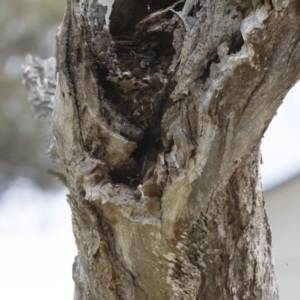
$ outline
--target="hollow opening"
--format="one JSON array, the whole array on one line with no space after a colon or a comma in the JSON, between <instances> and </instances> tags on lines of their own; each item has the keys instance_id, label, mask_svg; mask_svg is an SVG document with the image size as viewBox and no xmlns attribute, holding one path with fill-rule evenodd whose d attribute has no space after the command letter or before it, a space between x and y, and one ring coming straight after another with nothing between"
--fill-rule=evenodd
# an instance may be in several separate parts
<instances>
[{"instance_id":1,"label":"hollow opening","mask_svg":"<svg viewBox=\"0 0 300 300\"><path fill-rule=\"evenodd\" d=\"M150 13L156 12L157 11L161 9L164 9L172 5L177 2L179 1L177 0L151 0L150 3ZM178 5L176 5L176 8L178 8L179 4L182 8L184 4L185 3L178 3Z\"/></svg>"},{"instance_id":2,"label":"hollow opening","mask_svg":"<svg viewBox=\"0 0 300 300\"><path fill-rule=\"evenodd\" d=\"M244 41L242 36L240 32L238 33L232 37L231 42L231 44L229 48L228 52L229 56L230 54L234 54L240 51L243 45L244 45Z\"/></svg>"},{"instance_id":3,"label":"hollow opening","mask_svg":"<svg viewBox=\"0 0 300 300\"><path fill-rule=\"evenodd\" d=\"M202 9L202 5L201 7L200 2L199 0L195 5L193 5L191 10L189 11L188 16L191 17L195 17L196 13Z\"/></svg>"},{"instance_id":4,"label":"hollow opening","mask_svg":"<svg viewBox=\"0 0 300 300\"><path fill-rule=\"evenodd\" d=\"M214 63L219 63L220 61L220 60L218 55L215 55L213 59L209 60L206 66L206 67L203 72L199 77L199 79L205 82L209 77L210 75L210 68L213 62Z\"/></svg>"},{"instance_id":5,"label":"hollow opening","mask_svg":"<svg viewBox=\"0 0 300 300\"><path fill-rule=\"evenodd\" d=\"M135 25L150 14L155 12L161 9L164 9L178 2L178 0L119 0L115 0L112 8L112 12L110 16L110 21L109 26L110 32L114 37L127 35L128 36L133 36ZM174 9L180 9L184 6L184 2L178 3Z\"/></svg>"},{"instance_id":6,"label":"hollow opening","mask_svg":"<svg viewBox=\"0 0 300 300\"><path fill-rule=\"evenodd\" d=\"M157 161L157 155L162 152L163 152L164 148L161 141L160 137L151 135L146 135L143 139L138 145L137 149L132 153L132 157L136 162L139 168L141 178L144 178L145 175L149 169L155 165L156 165Z\"/></svg>"},{"instance_id":7,"label":"hollow opening","mask_svg":"<svg viewBox=\"0 0 300 300\"><path fill-rule=\"evenodd\" d=\"M123 165L117 168L109 170L109 174L111 179L115 184L124 184L132 188L137 188L137 186L143 182L143 179L147 172L150 168L156 165L157 161L157 155L163 151L163 146L161 140L151 135L146 135L143 140L139 143L137 148L132 154L128 161Z\"/></svg>"}]
</instances>

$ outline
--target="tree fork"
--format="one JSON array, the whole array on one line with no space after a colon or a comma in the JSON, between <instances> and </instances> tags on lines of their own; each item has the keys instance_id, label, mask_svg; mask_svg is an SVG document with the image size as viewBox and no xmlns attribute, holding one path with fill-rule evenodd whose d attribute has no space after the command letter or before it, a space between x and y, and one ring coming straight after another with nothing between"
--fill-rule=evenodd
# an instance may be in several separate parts
<instances>
[{"instance_id":1,"label":"tree fork","mask_svg":"<svg viewBox=\"0 0 300 300\"><path fill-rule=\"evenodd\" d=\"M106 8L95 0L90 4L84 0L68 0L65 16L57 35L56 67L57 73L57 86L53 108L53 130L54 136L51 152L57 156L65 171L70 192L68 199L72 212L74 232L79 253L73 267L76 299L278 299L272 260L270 231L265 211L259 173L260 157L259 150L260 140L287 92L298 79L300 72L300 5L298 1L201 1L195 0L177 1L159 1L115 0L108 28L105 24ZM25 67L24 72L27 82L33 78ZM34 69L32 62L28 68Z\"/></svg>"}]
</instances>

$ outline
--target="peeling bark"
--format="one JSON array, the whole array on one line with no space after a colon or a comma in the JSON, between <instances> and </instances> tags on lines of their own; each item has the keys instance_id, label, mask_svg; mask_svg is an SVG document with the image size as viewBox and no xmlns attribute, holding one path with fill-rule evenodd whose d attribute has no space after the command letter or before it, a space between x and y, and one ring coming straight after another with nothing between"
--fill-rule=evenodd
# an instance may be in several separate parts
<instances>
[{"instance_id":1,"label":"peeling bark","mask_svg":"<svg viewBox=\"0 0 300 300\"><path fill-rule=\"evenodd\" d=\"M271 235L265 211L259 176L260 155L259 150L260 140L287 92L300 76L300 5L298 1L203 1L195 0L177 1L156 1L116 0L113 6L109 27L105 25L106 8L96 1L69 0L62 25L58 30L56 58L57 82L53 111L53 138L52 152L57 154L66 173L70 193L68 199L72 211L74 232L79 253L73 268L76 299L278 299L271 252ZM28 63L26 75L33 64Z\"/></svg>"}]
</instances>

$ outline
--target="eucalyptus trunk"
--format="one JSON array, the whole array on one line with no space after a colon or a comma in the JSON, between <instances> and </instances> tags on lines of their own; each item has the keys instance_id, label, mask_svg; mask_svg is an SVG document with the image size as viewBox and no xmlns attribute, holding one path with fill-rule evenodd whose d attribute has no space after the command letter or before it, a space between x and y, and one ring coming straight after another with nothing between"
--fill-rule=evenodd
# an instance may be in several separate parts
<instances>
[{"instance_id":1,"label":"eucalyptus trunk","mask_svg":"<svg viewBox=\"0 0 300 300\"><path fill-rule=\"evenodd\" d=\"M56 80L50 71L56 60L44 61L30 57L24 71L25 80L33 100L44 99L53 110L53 140L51 151L64 170L69 190L68 201L72 210L74 234L79 252L73 267L76 300L116 299L203 299L207 300L230 299L278 299L271 249L271 235L265 210L259 171L261 138L287 92L298 79L300 72L300 2L295 0L251 1L189 0L176 2L171 0L115 0L108 27L105 21L106 8L96 0L68 0L64 20L57 33L56 66Z\"/></svg>"}]
</instances>

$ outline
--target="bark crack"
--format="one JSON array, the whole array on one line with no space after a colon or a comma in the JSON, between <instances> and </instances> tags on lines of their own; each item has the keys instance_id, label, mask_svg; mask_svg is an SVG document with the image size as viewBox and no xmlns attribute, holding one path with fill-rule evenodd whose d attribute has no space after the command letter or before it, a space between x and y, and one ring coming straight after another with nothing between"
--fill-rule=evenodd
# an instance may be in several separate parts
<instances>
[{"instance_id":1,"label":"bark crack","mask_svg":"<svg viewBox=\"0 0 300 300\"><path fill-rule=\"evenodd\" d=\"M63 71L65 76L73 95L67 95L73 97L75 108L76 106L76 116L78 121L79 131L82 146L85 148L85 145L82 132L81 119L80 121L81 117L79 111L79 105L77 95L76 85L76 81L74 77L74 73L72 69L72 65L71 58L74 49L72 49L71 44L73 32L71 11L71 0L68 0L67 5L67 27L65 41L66 45L65 46L65 65ZM62 93L63 97L65 96L63 91Z\"/></svg>"}]
</instances>

